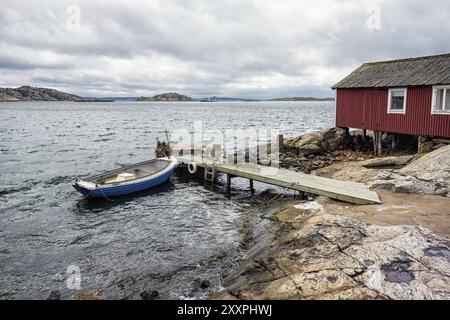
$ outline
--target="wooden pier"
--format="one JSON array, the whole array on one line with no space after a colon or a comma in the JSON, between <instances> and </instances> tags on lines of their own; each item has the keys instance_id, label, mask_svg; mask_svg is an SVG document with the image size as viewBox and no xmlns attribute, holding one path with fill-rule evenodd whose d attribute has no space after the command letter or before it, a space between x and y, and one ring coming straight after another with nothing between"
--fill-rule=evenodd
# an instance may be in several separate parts
<instances>
[{"instance_id":1,"label":"wooden pier","mask_svg":"<svg viewBox=\"0 0 450 320\"><path fill-rule=\"evenodd\" d=\"M253 181L257 181L298 191L302 193L308 193L327 197L338 200L361 205L381 203L377 193L372 191L365 185L361 183L337 180L297 172L285 169L278 168L259 165L251 163L225 164L199 156L184 155L177 157L180 163L186 165L193 162L199 167L206 169L212 168L215 173L223 173L227 175L227 190L229 193L231 186L231 177L238 177L246 178L250 180L250 188L252 189L253 185Z\"/></svg>"}]
</instances>

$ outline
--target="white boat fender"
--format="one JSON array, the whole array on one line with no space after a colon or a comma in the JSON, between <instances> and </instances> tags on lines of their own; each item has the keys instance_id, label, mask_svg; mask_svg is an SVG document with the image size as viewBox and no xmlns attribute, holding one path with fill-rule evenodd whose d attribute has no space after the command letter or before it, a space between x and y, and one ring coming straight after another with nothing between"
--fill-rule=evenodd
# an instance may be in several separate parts
<instances>
[{"instance_id":1,"label":"white boat fender","mask_svg":"<svg viewBox=\"0 0 450 320\"><path fill-rule=\"evenodd\" d=\"M188 172L192 175L196 174L197 172L197 164L194 162L190 162L188 165Z\"/></svg>"}]
</instances>

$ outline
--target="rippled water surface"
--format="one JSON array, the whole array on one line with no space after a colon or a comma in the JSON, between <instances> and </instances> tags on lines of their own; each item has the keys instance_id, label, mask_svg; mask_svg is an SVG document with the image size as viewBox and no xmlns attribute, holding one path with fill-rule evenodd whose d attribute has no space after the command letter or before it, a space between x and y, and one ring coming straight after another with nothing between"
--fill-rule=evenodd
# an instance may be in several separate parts
<instances>
[{"instance_id":1,"label":"rippled water surface","mask_svg":"<svg viewBox=\"0 0 450 320\"><path fill-rule=\"evenodd\" d=\"M66 288L67 266L75 265L80 268L82 279L81 288L99 290L107 298L138 298L142 288L158 290L162 298L176 299L182 297L202 298L206 292L198 287L198 280L210 280L212 290L220 285L220 275L240 256L246 222L245 210L250 204L246 183L238 181L235 195L229 200L220 192L207 190L197 180L175 176L170 181L154 190L114 200L85 201L70 185L77 178L152 158L155 138L163 135L163 129L191 128L193 120L201 120L205 129L221 129L258 127L279 130L287 136L294 136L312 130L334 126L334 103L278 102L244 103L171 103L123 102L109 103L34 102L0 103L0 299L27 298L47 298L51 290L60 289L64 299L76 291ZM262 191L267 187L256 183L257 190Z\"/></svg>"}]
</instances>

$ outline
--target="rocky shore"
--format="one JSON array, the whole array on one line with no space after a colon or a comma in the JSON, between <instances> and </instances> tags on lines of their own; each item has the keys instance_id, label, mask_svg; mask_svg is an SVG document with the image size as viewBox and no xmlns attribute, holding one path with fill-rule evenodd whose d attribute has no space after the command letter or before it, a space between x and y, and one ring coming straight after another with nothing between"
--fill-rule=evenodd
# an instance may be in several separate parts
<instances>
[{"instance_id":1,"label":"rocky shore","mask_svg":"<svg viewBox=\"0 0 450 320\"><path fill-rule=\"evenodd\" d=\"M450 299L450 241L421 226L409 226L405 225L383 226L364 222L359 219L349 217L332 209L333 203L323 204L329 201L321 198L314 202L304 202L292 201L286 202L275 212L269 216L278 227L271 244L265 248L256 249L257 253L249 258L241 265L227 275L224 282L225 290L211 297L213 299Z\"/></svg>"},{"instance_id":2,"label":"rocky shore","mask_svg":"<svg viewBox=\"0 0 450 320\"><path fill-rule=\"evenodd\" d=\"M225 276L223 291L212 295L210 299L450 299L450 201L448 192L450 184L450 146L439 149L419 159L409 150L392 150L386 157L376 158L370 154L370 141L364 142L359 132L350 133L340 129L330 129L287 140L281 155L281 166L337 179L348 180L366 183L379 193L384 204L365 206L351 205L317 196L313 201L285 200L259 213L270 222L260 234L255 235L254 244L242 262Z\"/></svg>"}]
</instances>

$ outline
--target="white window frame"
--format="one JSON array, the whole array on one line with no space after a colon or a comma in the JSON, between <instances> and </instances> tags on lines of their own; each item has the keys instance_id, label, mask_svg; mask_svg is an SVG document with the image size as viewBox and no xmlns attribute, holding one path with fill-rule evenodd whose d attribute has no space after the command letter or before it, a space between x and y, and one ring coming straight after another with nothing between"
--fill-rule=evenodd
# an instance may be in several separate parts
<instances>
[{"instance_id":1,"label":"white window frame","mask_svg":"<svg viewBox=\"0 0 450 320\"><path fill-rule=\"evenodd\" d=\"M431 110L431 114L436 115L450 115L450 111L439 110L435 110L435 106L437 94L437 90L442 89L444 89L443 102L442 102L445 107L447 91L448 89L450 92L450 85L443 85L441 86L433 86L432 101Z\"/></svg>"},{"instance_id":2,"label":"white window frame","mask_svg":"<svg viewBox=\"0 0 450 320\"><path fill-rule=\"evenodd\" d=\"M390 114L406 114L407 98L407 88L390 88L388 94L388 108L387 112ZM405 97L404 100L403 109L401 110L393 110L391 109L392 95L392 91L402 91L403 89Z\"/></svg>"}]
</instances>

